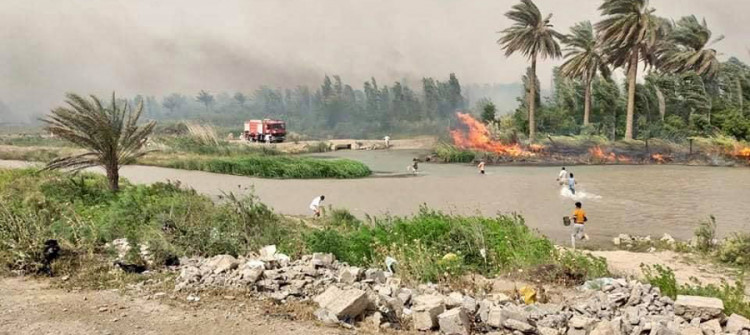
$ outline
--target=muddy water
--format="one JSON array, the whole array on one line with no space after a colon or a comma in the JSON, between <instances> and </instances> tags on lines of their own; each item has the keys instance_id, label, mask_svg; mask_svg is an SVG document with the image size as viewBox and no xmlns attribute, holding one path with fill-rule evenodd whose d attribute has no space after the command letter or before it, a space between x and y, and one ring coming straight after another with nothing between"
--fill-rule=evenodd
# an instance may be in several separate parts
<instances>
[{"instance_id":1,"label":"muddy water","mask_svg":"<svg viewBox=\"0 0 750 335\"><path fill-rule=\"evenodd\" d=\"M418 176L369 178L354 180L271 180L142 166L123 167L121 175L136 183L148 183L167 180L177 180L201 192L215 196L224 192L247 193L252 187L261 200L280 212L290 214L308 214L308 204L316 195L326 194L326 204L348 209L359 216L391 214L406 215L414 213L422 203L447 212L490 215L513 212L523 215L530 226L559 241L566 241L570 230L562 226L561 217L570 214L575 200L581 201L588 214L587 232L594 241L603 242L620 233L660 235L667 232L678 238L689 238L698 222L713 213L717 220L720 234L750 230L750 169L676 166L589 166L569 167L578 181L577 196L572 197L555 182L559 167L487 167L487 175L480 175L474 166L450 164L421 164ZM417 152L405 151L354 151L326 155L362 160L378 172L403 173ZM0 166L19 165L12 162L0 161Z\"/></svg>"}]
</instances>

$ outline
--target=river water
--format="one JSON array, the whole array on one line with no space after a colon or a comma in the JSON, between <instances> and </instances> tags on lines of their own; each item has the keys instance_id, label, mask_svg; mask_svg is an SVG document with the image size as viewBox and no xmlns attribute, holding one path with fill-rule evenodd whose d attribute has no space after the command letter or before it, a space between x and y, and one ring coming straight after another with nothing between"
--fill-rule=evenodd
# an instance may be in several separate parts
<instances>
[{"instance_id":1,"label":"river water","mask_svg":"<svg viewBox=\"0 0 750 335\"><path fill-rule=\"evenodd\" d=\"M491 215L514 212L522 215L529 226L558 241L567 241L571 229L562 225L562 216L571 214L575 201L581 201L589 219L585 229L593 241L602 243L621 233L658 236L668 233L677 238L688 239L699 222L712 214L716 217L720 235L750 230L750 169L664 165L638 166L580 166L568 167L578 180L577 195L573 197L554 181L561 167L487 166L487 175L480 175L475 166L456 164L436 164L422 163L417 176L377 177L352 180L272 180L143 166L126 166L120 175L138 184L176 179L198 191L215 197L224 192L246 194L252 189L261 200L283 214L309 215L308 205L315 196L326 194L326 205L348 209L356 215L409 215L418 210L421 204L450 213ZM317 156L344 157L363 161L379 174L398 173L403 175L411 161L420 151L342 151ZM24 163L0 160L0 166L18 167Z\"/></svg>"}]
</instances>

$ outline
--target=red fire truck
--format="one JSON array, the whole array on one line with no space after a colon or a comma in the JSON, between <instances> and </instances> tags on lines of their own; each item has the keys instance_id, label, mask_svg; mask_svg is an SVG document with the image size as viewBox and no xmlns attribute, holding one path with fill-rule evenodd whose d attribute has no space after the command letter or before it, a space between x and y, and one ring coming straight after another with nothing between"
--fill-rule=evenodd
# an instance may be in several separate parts
<instances>
[{"instance_id":1,"label":"red fire truck","mask_svg":"<svg viewBox=\"0 0 750 335\"><path fill-rule=\"evenodd\" d=\"M283 142L285 138L286 134L285 122L280 120L266 119L261 120L250 120L245 122L243 135L244 139L256 142Z\"/></svg>"}]
</instances>

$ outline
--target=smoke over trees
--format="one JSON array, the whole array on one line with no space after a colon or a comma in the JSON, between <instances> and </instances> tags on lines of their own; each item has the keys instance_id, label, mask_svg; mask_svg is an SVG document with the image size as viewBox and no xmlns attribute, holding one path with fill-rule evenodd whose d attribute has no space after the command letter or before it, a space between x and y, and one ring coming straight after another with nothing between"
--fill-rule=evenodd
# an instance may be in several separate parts
<instances>
[{"instance_id":1,"label":"smoke over trees","mask_svg":"<svg viewBox=\"0 0 750 335\"><path fill-rule=\"evenodd\" d=\"M338 75L324 76L319 87L298 86L294 88L276 88L261 86L250 94L241 93L212 95L203 90L192 100L179 93L172 93L162 98L160 105L147 103L154 97L146 97L144 111L148 118L166 120L203 119L219 125L240 128L244 120L250 118L278 118L286 121L290 131L306 134L316 137L334 136L339 137L381 137L385 134L414 132L419 133L443 133L449 124L447 120L454 117L455 111L466 108L467 100L462 94L461 84L455 74L450 74L445 82L432 78L422 78L421 87L414 88L399 80L391 85L381 85L373 77L358 88L345 82ZM206 113L211 106L212 113ZM134 99L145 99L139 96Z\"/></svg>"}]
</instances>

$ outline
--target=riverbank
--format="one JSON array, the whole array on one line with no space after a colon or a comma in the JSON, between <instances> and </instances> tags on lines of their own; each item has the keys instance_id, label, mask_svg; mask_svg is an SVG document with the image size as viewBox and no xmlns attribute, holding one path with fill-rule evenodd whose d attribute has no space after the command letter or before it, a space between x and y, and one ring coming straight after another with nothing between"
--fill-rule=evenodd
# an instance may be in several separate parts
<instances>
[{"instance_id":1,"label":"riverbank","mask_svg":"<svg viewBox=\"0 0 750 335\"><path fill-rule=\"evenodd\" d=\"M582 201L591 221L587 231L592 240L586 243L601 247L610 244L611 238L621 234L662 236L665 232L681 240L689 240L699 222L713 214L717 219L719 238L746 230L745 222L750 222L750 212L736 210L743 206L742 199L750 198L750 189L744 187L750 180L750 171L743 169L723 169L667 165L655 166L580 166L570 170L577 175L579 195L572 198L554 182L560 167L517 167L489 166L485 176L479 175L475 167L455 164L421 164L418 175L405 178L370 178L343 180L273 180L144 166L124 166L120 175L136 184L150 184L172 180L215 199L230 191L240 196L254 193L277 212L290 215L309 216L308 204L315 197L325 193L326 204L347 209L357 217L396 215L401 216L413 215L423 203L444 212L466 215L478 214L491 217L499 213L517 213L524 216L527 225L559 243L569 243L569 229L563 226L560 217L569 215L574 201ZM377 173L381 171L406 171L406 166L418 152L406 151L342 151L317 155L362 161ZM0 165L8 167L28 166L29 163L2 161ZM663 206L663 199L671 199L669 206Z\"/></svg>"},{"instance_id":2,"label":"riverbank","mask_svg":"<svg viewBox=\"0 0 750 335\"><path fill-rule=\"evenodd\" d=\"M256 199L227 195L224 201L216 203L175 183L140 186L124 182L119 195L106 192L104 177L87 174L77 177L15 169L0 174L3 221L11 224L0 228L0 238L7 242L0 249L0 260L11 273L34 273L41 263L41 250L46 239L55 239L61 247L60 256L52 261L50 271L57 276L56 285L73 289L93 289L92 295L103 289L117 288L136 293L136 299L175 300L195 312L214 301L236 301L258 306L258 301L274 302L276 307L266 309L268 314L285 314L292 318L314 318L333 325L413 330L420 323L422 297L437 296L446 312L473 300L475 304L460 312L482 321L458 324L479 329L514 327L492 321L489 315L514 310L536 300L556 309L544 315L530 314L520 321L532 325L558 318L562 323L544 327L562 331L576 325L575 317L590 319L591 326L611 319L594 311L575 310L576 303L602 303L597 294L614 294L597 285L584 295L572 289L586 281L618 274L621 264L608 266L608 259L628 259L628 268L645 258L633 253L602 258L593 253L556 248L550 240L528 228L519 216L486 217L445 214L425 209L410 217L388 217L361 222L345 210L329 210L322 220L292 219L277 215ZM338 304L324 304L321 297L335 286L346 292L361 293L365 300L380 308L377 314L365 307L356 312ZM746 311L744 305L736 305L736 298L706 286L690 286L684 292L701 292L726 300L728 313ZM641 306L651 315L671 313L673 301L658 295ZM638 286L647 297L650 287L636 281L618 280L614 291L632 294ZM125 267L113 267L113 260L146 267L145 274L128 274ZM402 292L410 292L412 303L402 300L403 315L393 307ZM651 265L673 263L674 259L661 259L663 253L653 253L648 256L659 260ZM112 323L127 320L128 315L118 307ZM617 306L607 308L615 316L626 311ZM398 280L387 280L389 269L397 271ZM99 306L96 313L108 313L113 306ZM234 310L239 314L257 317L251 310ZM485 317L480 307L486 300L489 312ZM346 308L351 317L340 314L334 308ZM165 313L180 314L178 310L162 307ZM676 285L661 278L658 285ZM677 269L681 278L690 267ZM438 321L442 330L452 326ZM13 329L28 329L12 322ZM396 261L385 265L384 260L390 258ZM644 278L656 285L657 279ZM96 323L97 317L86 319Z\"/></svg>"}]
</instances>

